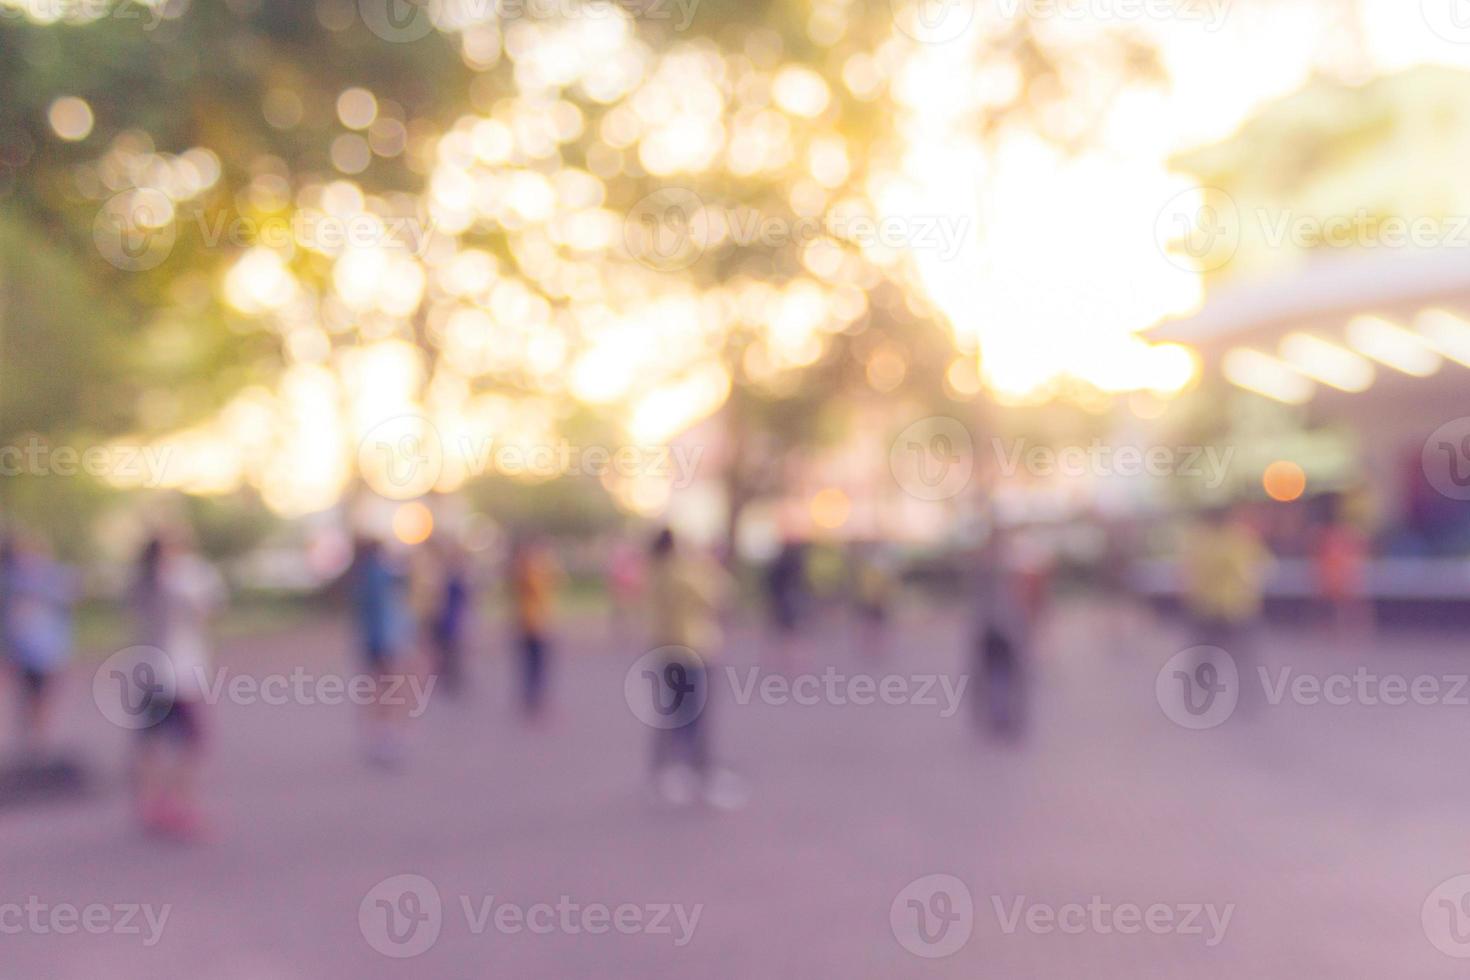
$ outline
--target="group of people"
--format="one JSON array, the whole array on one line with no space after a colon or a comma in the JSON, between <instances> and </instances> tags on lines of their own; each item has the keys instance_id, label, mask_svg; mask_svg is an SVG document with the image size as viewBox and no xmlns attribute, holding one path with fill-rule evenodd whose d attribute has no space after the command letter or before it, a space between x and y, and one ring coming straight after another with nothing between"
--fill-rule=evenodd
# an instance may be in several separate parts
<instances>
[{"instance_id":1,"label":"group of people","mask_svg":"<svg viewBox=\"0 0 1470 980\"><path fill-rule=\"evenodd\" d=\"M653 782L662 797L676 803L694 798L721 799L721 771L714 766L707 720L687 706L706 704L709 663L722 646L722 621L731 608L734 584L721 565L679 541L671 529L658 530L641 557L621 542L612 552L608 575L614 630L625 634L634 618L642 618L646 644L665 655L657 676L678 671L681 709L689 712L679 723L655 732L651 751ZM375 538L359 537L342 581L349 593L365 672L385 680L410 668L409 660L417 648L431 650L430 669L449 694L459 693L467 683L463 662L467 621L477 590L465 551L454 541L434 539L409 555L396 554ZM557 596L567 578L547 543L536 535L522 535L513 541L504 573L520 715L529 726L544 725L550 712L549 689L553 665ZM392 765L402 760L404 745L403 718L398 705L374 705L367 719L367 759L377 764Z\"/></svg>"},{"instance_id":2,"label":"group of people","mask_svg":"<svg viewBox=\"0 0 1470 980\"><path fill-rule=\"evenodd\" d=\"M138 551L127 591L138 649L156 652L150 675L170 678L145 703L133 754L132 780L140 823L152 832L189 836L203 831L196 787L206 744L205 678L211 662L210 620L226 602L223 579L196 551L186 527L172 524L150 535ZM737 591L724 565L664 527L640 549L624 538L610 552L606 585L612 608L611 637L617 646L658 651L653 675L678 688L677 704L700 706L654 731L650 754L653 785L660 797L675 803L718 794L709 714L710 664L719 657ZM379 693L426 663L443 696L458 697L470 683L466 656L478 645L468 626L482 589L470 554L454 536L441 533L409 550L363 534L354 539L350 562L333 587L350 610L362 674L376 678ZM56 559L41 536L12 532L0 539L0 638L14 670L19 705L17 742L23 760L44 760L51 751L56 682L71 657L73 609L80 592L79 573ZM1029 653L1048 591L1044 572L1020 562L1015 532L994 526L970 561L972 625L969 639L975 728L1002 738L1016 737L1024 727ZM1272 558L1259 533L1237 509L1207 511L1181 550L1184 606L1198 643L1217 644L1248 660ZM503 572L519 714L532 727L548 720L558 596L566 577L545 539L529 533L514 538ZM766 567L762 582L769 624L766 648L774 669L785 670L799 657L799 638L819 603L811 588L808 545L787 540ZM887 626L897 580L890 554L880 544L853 545L842 558L855 647L865 658L882 659L890 644ZM1319 535L1317 570L1337 623L1357 628L1364 618L1365 539L1330 524ZM391 768L405 760L408 717L402 698L375 697L362 714L364 756L373 764Z\"/></svg>"},{"instance_id":3,"label":"group of people","mask_svg":"<svg viewBox=\"0 0 1470 980\"><path fill-rule=\"evenodd\" d=\"M408 555L395 553L382 540L362 534L355 539L351 561L338 584L349 600L364 674L379 678L379 689L387 689L389 680L411 669L411 659L420 649L428 654L429 668L446 695L461 695L468 683L465 661L468 627L477 590L468 553L454 537L440 533ZM525 535L513 544L507 571L519 672L519 706L526 720L534 723L544 719L554 600L563 575L553 555L539 538ZM396 698L376 698L365 719L366 758L377 764L391 766L401 761L405 750L403 705Z\"/></svg>"}]
</instances>

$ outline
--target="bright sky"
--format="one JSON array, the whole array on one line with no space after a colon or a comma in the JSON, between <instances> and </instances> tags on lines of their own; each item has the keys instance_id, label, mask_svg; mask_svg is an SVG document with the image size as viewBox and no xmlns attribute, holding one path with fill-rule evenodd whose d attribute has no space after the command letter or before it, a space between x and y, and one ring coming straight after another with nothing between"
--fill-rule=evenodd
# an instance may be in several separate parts
<instances>
[{"instance_id":1,"label":"bright sky","mask_svg":"<svg viewBox=\"0 0 1470 980\"><path fill-rule=\"evenodd\" d=\"M936 87L958 88L967 68L960 45L919 45L907 70L918 80L908 88L906 129L913 144L903 171L933 208L967 206L974 234L957 260L917 252L921 278L964 342L979 342L984 380L1004 399L1043 400L1060 378L1078 378L1108 392L1149 386L1166 392L1177 385L1181 363L1174 355L1148 358L1134 335L1165 316L1189 313L1205 298L1199 274L1162 253L1157 226L1161 210L1192 183L1167 167L1170 156L1228 137L1265 105L1302 87L1316 71L1365 79L1429 62L1470 68L1470 16L1453 20L1454 0L1361 0L1362 32L1350 30L1346 4L1335 0L1219 0L1225 8L1200 1L1185 6L1198 16L1134 23L1154 36L1170 80L1166 88L1125 93L1105 117L1098 147L1075 159L1026 135L1017 135L988 155L957 121L956 99L931 97ZM1079 20L1063 24L1079 37L1100 25ZM1088 10L1133 9L1099 0L1089 0Z\"/></svg>"}]
</instances>

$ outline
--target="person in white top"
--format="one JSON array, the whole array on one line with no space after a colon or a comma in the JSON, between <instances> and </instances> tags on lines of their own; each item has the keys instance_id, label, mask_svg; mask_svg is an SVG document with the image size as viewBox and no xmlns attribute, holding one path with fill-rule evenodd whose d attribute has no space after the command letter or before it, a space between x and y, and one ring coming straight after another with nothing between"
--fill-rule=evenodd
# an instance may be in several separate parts
<instances>
[{"instance_id":1,"label":"person in white top","mask_svg":"<svg viewBox=\"0 0 1470 980\"><path fill-rule=\"evenodd\" d=\"M203 830L197 799L197 781L204 755L203 708L211 661L209 621L225 602L225 586L216 570L191 550L183 530L166 529L148 541L140 557L132 593L142 646L152 648L153 671L160 680L151 693L135 761L135 789L139 817L146 830L170 836L195 837Z\"/></svg>"}]
</instances>

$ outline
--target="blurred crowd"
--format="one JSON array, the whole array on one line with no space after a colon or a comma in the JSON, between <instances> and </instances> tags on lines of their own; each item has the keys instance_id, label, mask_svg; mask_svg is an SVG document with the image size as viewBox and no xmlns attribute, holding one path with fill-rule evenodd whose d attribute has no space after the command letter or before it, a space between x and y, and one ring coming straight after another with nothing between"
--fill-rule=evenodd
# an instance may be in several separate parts
<instances>
[{"instance_id":1,"label":"blurred crowd","mask_svg":"<svg viewBox=\"0 0 1470 980\"><path fill-rule=\"evenodd\" d=\"M649 751L652 794L667 804L736 805L742 793L738 776L720 766L708 710L712 665L722 654L732 621L763 608L760 657L768 669L786 674L810 663L813 632L829 642L839 621L854 655L875 664L901 654L894 609L914 577L914 567L893 543L860 540L836 546L788 537L760 568L744 567L663 527L619 537L601 549L600 590L607 599L606 645L649 658L644 675L663 718L654 728ZM373 693L360 716L360 746L366 764L390 768L407 764L412 721L403 699L382 696L407 674L431 678L443 698L462 699L473 689L474 663L487 649L505 650L514 675L514 705L526 726L545 727L553 713L563 606L569 579L552 538L528 529L509 537L500 561L485 562L458 535L439 529L416 546L360 532L352 541L350 560L324 591L351 621L356 669ZM206 833L198 789L212 722L206 694L216 644L213 623L228 601L225 577L202 556L185 522L155 526L136 555L125 594L134 654L125 671L113 671L118 697L136 722L129 782L140 827L151 833L190 838ZM950 556L963 587L950 591L967 609L971 713L975 730L1004 743L1025 731L1035 636L1059 584L1059 561L1023 527L1004 526L987 513L970 547ZM73 613L81 598L80 573L57 559L42 535L12 527L0 546L0 628L16 704L14 770L70 765L56 745L55 695L76 648ZM1194 514L1177 553L1178 607L1196 644L1223 648L1248 665L1254 654L1274 557L1256 510L1226 505ZM1330 629L1360 637L1374 625L1367 581L1371 544L1339 497L1323 500L1311 536L1316 587ZM1086 577L1107 628L1097 641L1125 647L1141 622L1137 570L1143 553L1137 530L1116 522ZM506 631L489 633L476 612L498 598Z\"/></svg>"}]
</instances>

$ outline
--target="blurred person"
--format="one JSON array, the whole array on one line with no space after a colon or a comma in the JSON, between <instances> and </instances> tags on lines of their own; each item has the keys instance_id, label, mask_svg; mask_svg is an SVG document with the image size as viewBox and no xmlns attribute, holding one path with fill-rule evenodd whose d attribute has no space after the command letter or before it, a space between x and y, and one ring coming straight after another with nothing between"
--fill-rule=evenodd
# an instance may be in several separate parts
<instances>
[{"instance_id":1,"label":"blurred person","mask_svg":"<svg viewBox=\"0 0 1470 980\"><path fill-rule=\"evenodd\" d=\"M665 527L655 535L650 548L648 603L651 648L664 653L656 667L654 697L661 699L672 697L673 716L669 727L654 729L651 770L657 794L672 805L686 805L701 797L710 805L723 808L738 805L744 793L734 775L713 766L709 730L711 684L708 663L717 657L724 638L719 616L733 589L729 576L719 565L680 546L671 530Z\"/></svg>"},{"instance_id":2,"label":"blurred person","mask_svg":"<svg viewBox=\"0 0 1470 980\"><path fill-rule=\"evenodd\" d=\"M74 572L54 560L45 539L23 533L0 541L0 631L18 682L18 743L22 759L28 764L43 764L52 750L51 722L56 684L72 655L72 608L77 591Z\"/></svg>"},{"instance_id":3,"label":"blurred person","mask_svg":"<svg viewBox=\"0 0 1470 980\"><path fill-rule=\"evenodd\" d=\"M509 580L512 595L515 638L520 657L521 681L521 710L526 721L537 722L544 719L550 652L550 626L554 611L555 598L562 579L562 572L553 555L537 537L525 536L518 539L512 549Z\"/></svg>"},{"instance_id":4,"label":"blurred person","mask_svg":"<svg viewBox=\"0 0 1470 980\"><path fill-rule=\"evenodd\" d=\"M794 661L797 634L806 601L806 559L805 548L801 542L788 538L784 542L767 570L765 580L771 636L771 649L778 667L789 668Z\"/></svg>"},{"instance_id":5,"label":"blurred person","mask_svg":"<svg viewBox=\"0 0 1470 980\"><path fill-rule=\"evenodd\" d=\"M146 541L137 562L132 595L141 646L152 648L154 675L170 677L171 682L149 693L144 725L140 730L134 764L135 801L139 818L145 830L177 838L198 838L206 829L198 798L198 782L206 751L205 692L212 660L209 620L222 608L226 596L223 582L216 569L194 552L187 532L182 527L167 527Z\"/></svg>"},{"instance_id":6,"label":"blurred person","mask_svg":"<svg viewBox=\"0 0 1470 980\"><path fill-rule=\"evenodd\" d=\"M407 575L378 539L362 535L355 538L353 560L348 570L352 605L365 672L375 678L375 696L367 709L364 728L366 758L370 763L390 767L402 762L406 747L403 730L405 709L397 700L386 696L404 672L412 647L412 619L407 598Z\"/></svg>"},{"instance_id":7,"label":"blurred person","mask_svg":"<svg viewBox=\"0 0 1470 980\"><path fill-rule=\"evenodd\" d=\"M1018 566L1012 530L995 525L977 553L973 574L973 604L975 620L972 636L972 675L980 679L979 696L972 703L975 728L1009 740L1020 736L1024 726L1027 664L1034 623L1039 607L1034 577Z\"/></svg>"},{"instance_id":8,"label":"blurred person","mask_svg":"<svg viewBox=\"0 0 1470 980\"><path fill-rule=\"evenodd\" d=\"M460 693L464 686L463 650L465 626L470 612L471 584L469 556L462 543L446 534L435 537L432 543L439 567L438 589L428 627L434 667L447 693L452 696Z\"/></svg>"},{"instance_id":9,"label":"blurred person","mask_svg":"<svg viewBox=\"0 0 1470 980\"><path fill-rule=\"evenodd\" d=\"M401 565L405 571L404 587L407 605L415 634L415 640L423 649L430 663L437 661L434 626L443 598L446 572L443 553L437 546L443 532L437 532L427 541L407 548L403 553Z\"/></svg>"},{"instance_id":10,"label":"blurred person","mask_svg":"<svg viewBox=\"0 0 1470 980\"><path fill-rule=\"evenodd\" d=\"M1247 522L1239 508L1217 507L1207 511L1187 536L1183 564L1184 606L1190 619L1195 644L1219 647L1234 659L1241 679L1254 675L1255 638L1263 607L1265 577L1275 561L1256 530ZM1241 684L1240 708L1250 710L1245 695L1252 685Z\"/></svg>"},{"instance_id":11,"label":"blurred person","mask_svg":"<svg viewBox=\"0 0 1470 980\"><path fill-rule=\"evenodd\" d=\"M853 558L853 592L858 631L857 645L863 655L872 660L882 659L887 653L888 631L887 627L895 584L889 565L879 545L870 543L855 547Z\"/></svg>"},{"instance_id":12,"label":"blurred person","mask_svg":"<svg viewBox=\"0 0 1470 980\"><path fill-rule=\"evenodd\" d=\"M1368 537L1348 517L1345 496L1334 494L1326 498L1327 509L1325 522L1315 535L1313 557L1319 594L1329 607L1330 625L1339 641L1367 642L1375 625L1372 602L1368 596L1366 578L1370 547Z\"/></svg>"}]
</instances>

